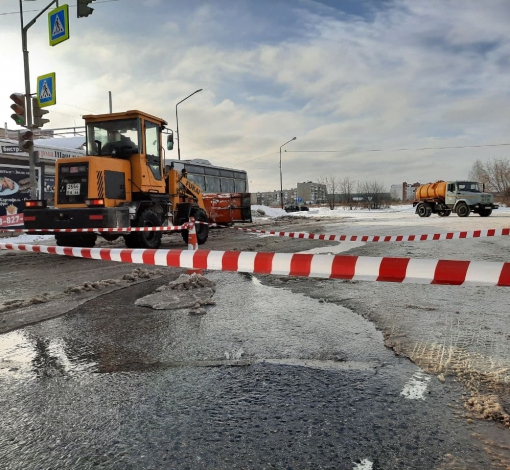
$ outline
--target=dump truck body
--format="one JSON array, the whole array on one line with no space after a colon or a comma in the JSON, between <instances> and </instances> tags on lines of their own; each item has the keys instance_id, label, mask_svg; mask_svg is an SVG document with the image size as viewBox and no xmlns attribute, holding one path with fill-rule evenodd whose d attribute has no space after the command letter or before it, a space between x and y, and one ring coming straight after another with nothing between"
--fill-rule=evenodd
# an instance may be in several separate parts
<instances>
[{"instance_id":1,"label":"dump truck body","mask_svg":"<svg viewBox=\"0 0 510 470\"><path fill-rule=\"evenodd\" d=\"M448 216L454 211L459 217L467 217L472 212L476 213L483 217L490 216L493 210L499 207L494 201L494 195L484 192L479 183L470 181L439 181L419 186L416 190L413 205L416 209L416 213L421 217L427 217L434 213L440 216Z\"/></svg>"}]
</instances>

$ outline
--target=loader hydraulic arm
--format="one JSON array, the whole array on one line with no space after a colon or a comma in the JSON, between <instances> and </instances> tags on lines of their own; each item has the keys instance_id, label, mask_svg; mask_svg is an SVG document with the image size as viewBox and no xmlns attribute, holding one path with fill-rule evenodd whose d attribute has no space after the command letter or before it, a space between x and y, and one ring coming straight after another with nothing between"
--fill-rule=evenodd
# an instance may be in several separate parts
<instances>
[{"instance_id":1,"label":"loader hydraulic arm","mask_svg":"<svg viewBox=\"0 0 510 470\"><path fill-rule=\"evenodd\" d=\"M202 192L201 188L197 185L191 181L186 178L187 173L183 173L179 178L179 191L184 195L191 196L195 201L199 207L205 210L205 206L203 201Z\"/></svg>"}]
</instances>

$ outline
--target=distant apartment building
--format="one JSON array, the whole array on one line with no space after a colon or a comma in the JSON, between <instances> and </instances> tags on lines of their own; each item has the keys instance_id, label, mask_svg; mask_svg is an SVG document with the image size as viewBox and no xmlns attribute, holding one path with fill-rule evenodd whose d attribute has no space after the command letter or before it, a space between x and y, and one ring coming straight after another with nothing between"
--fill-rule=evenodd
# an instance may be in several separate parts
<instances>
[{"instance_id":1,"label":"distant apartment building","mask_svg":"<svg viewBox=\"0 0 510 470\"><path fill-rule=\"evenodd\" d=\"M416 182L417 183L410 183L404 182L401 184L395 184L391 186L390 191L390 195L393 200L411 201L414 199L415 195L416 188L420 186L420 183Z\"/></svg>"},{"instance_id":2,"label":"distant apartment building","mask_svg":"<svg viewBox=\"0 0 510 470\"><path fill-rule=\"evenodd\" d=\"M283 206L295 204L313 204L324 203L327 201L326 186L321 184L310 182L297 183L297 188L285 189L282 191L283 201ZM280 190L274 190L272 191L251 193L251 200L253 205L264 205L272 207L281 207L282 204L281 199Z\"/></svg>"},{"instance_id":3,"label":"distant apartment building","mask_svg":"<svg viewBox=\"0 0 510 470\"><path fill-rule=\"evenodd\" d=\"M327 197L326 186L323 184L315 183L311 181L307 181L309 182L297 183L297 200L293 202L308 204L314 204L323 203L327 202Z\"/></svg>"},{"instance_id":4,"label":"distant apartment building","mask_svg":"<svg viewBox=\"0 0 510 470\"><path fill-rule=\"evenodd\" d=\"M269 206L270 207L281 207L280 190L276 190L272 191L251 193L251 198L252 204ZM282 193L283 197L283 206L295 203L297 199L297 192L296 188L288 190L284 189Z\"/></svg>"}]
</instances>

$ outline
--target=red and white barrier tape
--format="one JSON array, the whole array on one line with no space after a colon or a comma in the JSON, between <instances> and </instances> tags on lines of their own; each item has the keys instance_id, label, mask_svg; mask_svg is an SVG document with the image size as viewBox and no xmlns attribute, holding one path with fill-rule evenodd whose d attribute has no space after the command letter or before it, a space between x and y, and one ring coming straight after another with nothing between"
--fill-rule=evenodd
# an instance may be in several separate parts
<instances>
[{"instance_id":1,"label":"red and white barrier tape","mask_svg":"<svg viewBox=\"0 0 510 470\"><path fill-rule=\"evenodd\" d=\"M200 269L254 273L259 274L353 280L445 285L500 286L510 286L510 262L491 262L375 257L367 257L313 254L290 254L262 252L213 251L201 250L197 251L158 249L159 250L138 249L76 248L38 245L0 243L0 249L36 252L120 262L194 269Z\"/></svg>"},{"instance_id":2,"label":"red and white barrier tape","mask_svg":"<svg viewBox=\"0 0 510 470\"><path fill-rule=\"evenodd\" d=\"M72 229L68 228L64 229L0 229L0 232L23 233L28 233L32 234L39 233L47 233L51 234L56 233L75 233L94 232L121 233L138 232L161 231L165 232L168 231L173 231L188 230L188 223L185 223L180 226L164 226L154 227L150 226L142 227L127 227L123 228L119 227L111 228L76 228Z\"/></svg>"},{"instance_id":3,"label":"red and white barrier tape","mask_svg":"<svg viewBox=\"0 0 510 470\"><path fill-rule=\"evenodd\" d=\"M452 232L432 234L412 235L391 235L381 236L359 235L318 234L303 232L282 232L253 229L233 226L228 228L248 232L301 239L311 239L331 241L370 242L396 242L419 241L442 240L451 240L473 238L478 238L510 235L510 228Z\"/></svg>"},{"instance_id":4,"label":"red and white barrier tape","mask_svg":"<svg viewBox=\"0 0 510 470\"><path fill-rule=\"evenodd\" d=\"M205 222L195 221L195 224L205 224L211 227L229 228L242 231L247 232L300 239L310 239L332 241L369 242L402 242L425 241L451 240L505 236L510 236L510 228L478 230L416 235L350 235L328 234L319 234L303 232L293 232L273 231L257 229L251 229L243 227L233 227L214 224L208 224ZM188 229L187 223L180 226L141 227L91 228L57 229L0 229L0 232L21 233L46 233L50 234L59 233L74 233L91 232L100 233L104 232L109 233L117 233L142 232L158 231L167 232L184 230Z\"/></svg>"}]
</instances>

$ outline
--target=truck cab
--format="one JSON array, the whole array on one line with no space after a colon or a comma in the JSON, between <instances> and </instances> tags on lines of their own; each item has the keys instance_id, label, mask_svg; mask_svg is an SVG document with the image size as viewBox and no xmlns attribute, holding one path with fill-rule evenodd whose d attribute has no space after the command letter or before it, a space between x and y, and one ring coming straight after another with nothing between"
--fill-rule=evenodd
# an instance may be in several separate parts
<instances>
[{"instance_id":1,"label":"truck cab","mask_svg":"<svg viewBox=\"0 0 510 470\"><path fill-rule=\"evenodd\" d=\"M494 203L492 194L484 192L483 185L477 182L469 181L456 181L447 183L445 197L445 204L460 216L464 216L469 215L469 211L477 213L481 216L487 216L491 214L493 209L499 208Z\"/></svg>"}]
</instances>

